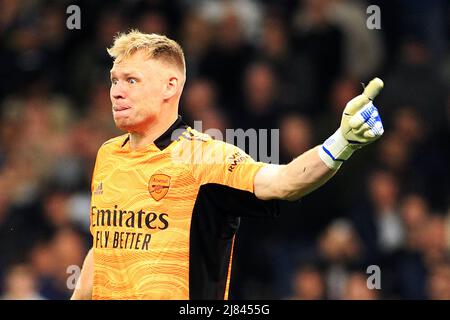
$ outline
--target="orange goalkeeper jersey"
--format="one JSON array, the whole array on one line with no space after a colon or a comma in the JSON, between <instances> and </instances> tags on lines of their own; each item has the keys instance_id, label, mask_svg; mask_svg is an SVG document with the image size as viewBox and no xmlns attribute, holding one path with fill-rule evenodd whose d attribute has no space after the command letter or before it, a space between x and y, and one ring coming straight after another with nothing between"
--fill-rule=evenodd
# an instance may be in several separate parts
<instances>
[{"instance_id":1,"label":"orange goalkeeper jersey","mask_svg":"<svg viewBox=\"0 0 450 320\"><path fill-rule=\"evenodd\" d=\"M114 138L104 143L98 153L92 181L91 218L91 231L93 238L94 270L93 299L228 299L228 294L234 237L239 225L239 220L241 216L276 215L276 204L271 201L260 201L253 195L253 185L255 174L264 164L254 160L237 147L211 138L186 126L180 117L169 129L151 145L136 151L130 150L128 134Z\"/></svg>"}]
</instances>

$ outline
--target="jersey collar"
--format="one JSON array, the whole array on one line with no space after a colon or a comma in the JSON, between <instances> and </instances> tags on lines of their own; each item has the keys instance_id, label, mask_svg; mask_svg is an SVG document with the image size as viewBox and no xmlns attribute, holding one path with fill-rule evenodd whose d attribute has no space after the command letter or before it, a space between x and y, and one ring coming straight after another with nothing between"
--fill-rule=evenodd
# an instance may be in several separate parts
<instances>
[{"instance_id":1,"label":"jersey collar","mask_svg":"<svg viewBox=\"0 0 450 320\"><path fill-rule=\"evenodd\" d=\"M188 126L183 120L180 114L178 117L176 121L159 137L154 141L155 146L162 151L163 150L168 147L171 143L173 141L177 140L181 135L183 131L184 130L177 130L180 129L186 129ZM123 143L122 146L123 148L129 141L129 134Z\"/></svg>"},{"instance_id":2,"label":"jersey collar","mask_svg":"<svg viewBox=\"0 0 450 320\"><path fill-rule=\"evenodd\" d=\"M171 143L173 141L177 140L181 135L183 131L184 130L176 130L179 129L184 129L188 127L179 114L178 117L176 121L158 138L154 141L154 144L161 150L163 150L168 147Z\"/></svg>"}]
</instances>

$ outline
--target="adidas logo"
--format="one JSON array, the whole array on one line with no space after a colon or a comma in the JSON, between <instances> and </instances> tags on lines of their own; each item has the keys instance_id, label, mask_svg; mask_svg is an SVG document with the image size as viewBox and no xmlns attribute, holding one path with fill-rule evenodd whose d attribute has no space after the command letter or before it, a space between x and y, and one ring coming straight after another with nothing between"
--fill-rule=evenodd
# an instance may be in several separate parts
<instances>
[{"instance_id":1,"label":"adidas logo","mask_svg":"<svg viewBox=\"0 0 450 320\"><path fill-rule=\"evenodd\" d=\"M99 195L103 194L103 190L102 183L101 181L100 183L97 187L94 192L95 195Z\"/></svg>"}]
</instances>

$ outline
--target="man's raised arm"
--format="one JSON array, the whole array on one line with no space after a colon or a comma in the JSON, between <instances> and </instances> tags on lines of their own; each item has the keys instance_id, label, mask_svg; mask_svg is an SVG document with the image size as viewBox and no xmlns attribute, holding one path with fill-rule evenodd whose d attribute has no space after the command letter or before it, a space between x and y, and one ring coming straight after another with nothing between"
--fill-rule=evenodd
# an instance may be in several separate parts
<instances>
[{"instance_id":1,"label":"man's raised arm","mask_svg":"<svg viewBox=\"0 0 450 320\"><path fill-rule=\"evenodd\" d=\"M260 169L255 177L254 186L254 193L260 199L266 200L273 199L296 200L316 189L322 185L334 175L342 164L349 158L354 151L378 139L385 132L377 108L371 103L383 87L382 79L374 78L365 88L363 93L349 101L344 109L340 126L337 131L322 144L304 153L286 165L268 165Z\"/></svg>"}]
</instances>

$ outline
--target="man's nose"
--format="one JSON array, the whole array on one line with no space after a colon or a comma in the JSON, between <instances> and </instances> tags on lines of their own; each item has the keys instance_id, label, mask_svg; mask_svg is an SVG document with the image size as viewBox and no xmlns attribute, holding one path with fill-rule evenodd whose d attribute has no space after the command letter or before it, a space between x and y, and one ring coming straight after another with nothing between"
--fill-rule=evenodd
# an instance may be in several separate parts
<instances>
[{"instance_id":1,"label":"man's nose","mask_svg":"<svg viewBox=\"0 0 450 320\"><path fill-rule=\"evenodd\" d=\"M112 85L111 90L110 89L111 96L114 100L121 99L125 98L125 92L123 88L120 84L120 83L115 84L117 85Z\"/></svg>"}]
</instances>

